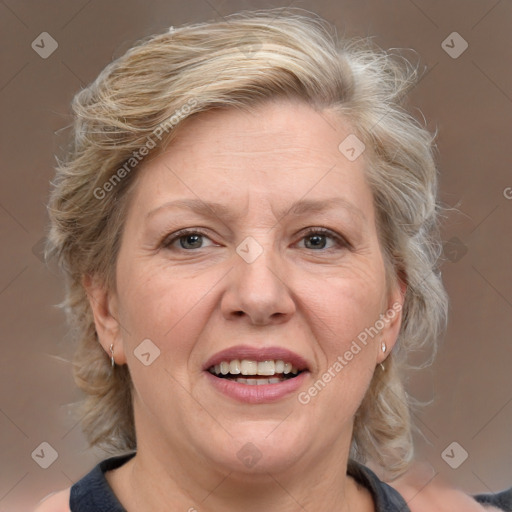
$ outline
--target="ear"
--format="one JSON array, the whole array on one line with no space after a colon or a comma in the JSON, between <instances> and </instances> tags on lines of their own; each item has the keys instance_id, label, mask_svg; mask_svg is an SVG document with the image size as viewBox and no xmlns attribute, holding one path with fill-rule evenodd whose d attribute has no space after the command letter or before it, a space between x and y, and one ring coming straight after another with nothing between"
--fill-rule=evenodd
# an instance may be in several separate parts
<instances>
[{"instance_id":1,"label":"ear","mask_svg":"<svg viewBox=\"0 0 512 512\"><path fill-rule=\"evenodd\" d=\"M404 279L398 277L388 295L388 300L386 310L381 314L381 318L385 325L382 330L379 346L379 353L377 363L382 363L388 357L398 338L402 321L402 314L407 285ZM386 343L386 351L382 352L381 347L381 343Z\"/></svg>"},{"instance_id":2,"label":"ear","mask_svg":"<svg viewBox=\"0 0 512 512\"><path fill-rule=\"evenodd\" d=\"M118 320L118 313L117 298L115 294L108 290L107 285L101 280L95 276L86 275L82 279L82 284L87 294L94 319L96 330L100 343L110 359L111 355L110 348L113 344L114 356L116 364L126 364L126 360L121 332L122 328Z\"/></svg>"}]
</instances>

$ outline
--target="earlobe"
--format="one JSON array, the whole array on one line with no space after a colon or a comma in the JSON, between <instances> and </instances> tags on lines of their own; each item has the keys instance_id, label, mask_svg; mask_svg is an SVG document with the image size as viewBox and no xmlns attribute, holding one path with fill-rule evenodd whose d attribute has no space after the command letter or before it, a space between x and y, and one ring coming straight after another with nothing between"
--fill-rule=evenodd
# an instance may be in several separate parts
<instances>
[{"instance_id":1,"label":"earlobe","mask_svg":"<svg viewBox=\"0 0 512 512\"><path fill-rule=\"evenodd\" d=\"M109 292L108 288L104 282L95 276L85 275L82 280L82 284L89 300L89 304L94 318L95 326L99 341L109 358L111 357L111 345L115 346L115 356L116 364L122 364L126 363L122 346L121 332L120 325L118 320L116 302L115 297Z\"/></svg>"}]
</instances>

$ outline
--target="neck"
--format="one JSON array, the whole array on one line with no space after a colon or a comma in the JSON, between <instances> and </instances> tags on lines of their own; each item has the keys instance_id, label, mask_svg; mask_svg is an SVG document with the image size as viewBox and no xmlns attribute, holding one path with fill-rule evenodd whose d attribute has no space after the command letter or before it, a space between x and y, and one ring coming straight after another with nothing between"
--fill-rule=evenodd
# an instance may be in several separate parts
<instances>
[{"instance_id":1,"label":"neck","mask_svg":"<svg viewBox=\"0 0 512 512\"><path fill-rule=\"evenodd\" d=\"M323 512L374 511L373 502L368 491L358 487L352 478L346 475L352 427L348 426L330 443L313 444L303 454L288 465L263 465L264 458L252 468L241 471L232 470L230 463L226 465L208 459L181 438L172 440L167 433L155 430L155 424L135 413L137 437L137 454L117 470L107 473L107 478L116 495L128 512L162 512L171 509L192 512L237 512L241 510L248 512L294 512L308 510Z\"/></svg>"},{"instance_id":2,"label":"neck","mask_svg":"<svg viewBox=\"0 0 512 512\"><path fill-rule=\"evenodd\" d=\"M323 462L308 465L307 471L302 468L292 468L280 473L265 472L254 474L241 474L208 467L202 462L189 460L187 464L176 464L178 457L164 457L161 448L156 452L151 450L151 445L142 444L133 458L118 470L119 474L108 480L128 512L167 511L171 503L173 509L191 512L211 512L221 510L228 512L243 510L249 512L273 511L286 512L312 510L316 512L346 512L352 510L374 510L367 491L362 491L346 473L348 453L336 455L336 467L330 467L325 458L316 457Z\"/></svg>"}]
</instances>

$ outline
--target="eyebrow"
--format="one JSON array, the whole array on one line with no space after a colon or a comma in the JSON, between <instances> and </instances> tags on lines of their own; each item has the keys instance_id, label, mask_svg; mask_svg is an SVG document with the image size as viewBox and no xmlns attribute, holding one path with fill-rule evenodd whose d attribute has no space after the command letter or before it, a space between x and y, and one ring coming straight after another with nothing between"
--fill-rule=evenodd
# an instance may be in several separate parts
<instances>
[{"instance_id":1,"label":"eyebrow","mask_svg":"<svg viewBox=\"0 0 512 512\"><path fill-rule=\"evenodd\" d=\"M237 213L226 205L216 202L208 202L197 199L180 199L171 201L165 203L151 211L146 216L147 221L160 211L173 208L188 209L204 217L213 216L224 219L228 221L233 220L239 217ZM347 200L340 197L326 198L328 199L316 200L305 199L296 201L288 208L278 212L277 218L280 219L288 215L302 215L306 213L322 213L337 207L341 207L365 221L367 220L364 212Z\"/></svg>"}]
</instances>

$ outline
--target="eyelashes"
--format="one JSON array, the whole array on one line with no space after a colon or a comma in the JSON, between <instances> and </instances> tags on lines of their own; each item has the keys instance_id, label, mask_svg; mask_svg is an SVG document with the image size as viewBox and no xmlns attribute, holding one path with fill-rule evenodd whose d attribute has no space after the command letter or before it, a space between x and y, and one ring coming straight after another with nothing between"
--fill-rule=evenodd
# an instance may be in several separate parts
<instances>
[{"instance_id":1,"label":"eyelashes","mask_svg":"<svg viewBox=\"0 0 512 512\"><path fill-rule=\"evenodd\" d=\"M172 234L164 240L162 246L168 249L172 249L174 244L177 242L187 238L198 238L202 239L205 238L209 239L207 233L197 228L191 229L184 229ZM203 248L205 247L200 247L186 248L182 246L174 249L181 249L187 251L195 249Z\"/></svg>"},{"instance_id":2,"label":"eyelashes","mask_svg":"<svg viewBox=\"0 0 512 512\"><path fill-rule=\"evenodd\" d=\"M349 246L348 242L340 235L328 229L324 228L308 228L305 232L301 233L301 241L309 238L310 239L316 238L317 239L331 239L334 243L334 248L348 248ZM323 246L319 248L310 249L316 251L326 249Z\"/></svg>"},{"instance_id":3,"label":"eyelashes","mask_svg":"<svg viewBox=\"0 0 512 512\"><path fill-rule=\"evenodd\" d=\"M187 228L178 231L167 236L162 242L161 246L166 249L187 252L191 252L210 247L219 245L212 242L206 231L200 228ZM312 247L304 247L305 250L309 250L315 252L326 252L334 250L351 249L350 243L341 235L329 229L320 227L315 227L307 229L300 234L299 243L304 240L315 241ZM203 242L206 238L212 244L204 246ZM332 243L330 247L326 247L329 239Z\"/></svg>"}]
</instances>

